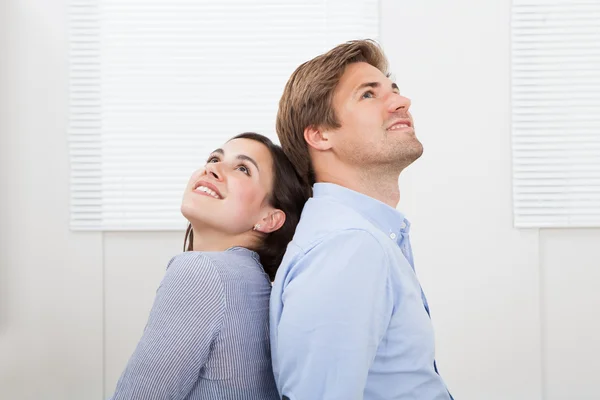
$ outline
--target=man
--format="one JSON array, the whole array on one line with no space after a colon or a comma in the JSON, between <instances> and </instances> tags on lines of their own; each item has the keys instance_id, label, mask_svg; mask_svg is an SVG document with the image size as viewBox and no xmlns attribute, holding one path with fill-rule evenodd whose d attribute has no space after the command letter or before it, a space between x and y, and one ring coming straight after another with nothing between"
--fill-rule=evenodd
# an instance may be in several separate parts
<instances>
[{"instance_id":1,"label":"man","mask_svg":"<svg viewBox=\"0 0 600 400\"><path fill-rule=\"evenodd\" d=\"M409 222L395 209L400 197L398 182L399 173L422 155L423 147L415 135L409 99L401 95L397 85L388 78L386 57L377 44L368 40L345 43L301 65L290 77L280 101L277 119L277 131L281 144L301 176L313 186L314 196L307 202L295 234L277 274L271 297L271 341L274 373L282 399L295 400L412 399L425 400L452 399L434 364L434 337L427 303L415 274L409 236Z\"/></svg>"}]
</instances>

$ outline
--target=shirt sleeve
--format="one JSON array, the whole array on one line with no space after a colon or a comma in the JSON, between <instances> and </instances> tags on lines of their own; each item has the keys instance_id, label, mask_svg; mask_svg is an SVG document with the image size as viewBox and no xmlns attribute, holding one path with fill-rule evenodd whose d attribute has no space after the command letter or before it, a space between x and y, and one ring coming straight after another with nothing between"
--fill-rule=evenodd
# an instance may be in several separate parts
<instances>
[{"instance_id":1,"label":"shirt sleeve","mask_svg":"<svg viewBox=\"0 0 600 400\"><path fill-rule=\"evenodd\" d=\"M357 400L363 398L368 373L390 320L393 309L393 299L389 282L389 263L382 247L372 235L365 231L356 230L339 233L321 243L298 260L290 269L291 276L284 289L282 297L283 309L278 325L277 347L278 376L276 376L281 395L293 400L317 399L326 400Z\"/></svg>"},{"instance_id":2,"label":"shirt sleeve","mask_svg":"<svg viewBox=\"0 0 600 400\"><path fill-rule=\"evenodd\" d=\"M196 383L201 369L207 360L211 343L217 335L222 325L225 308L224 290L222 282L210 259L199 253L190 253L178 256L171 260L164 278L159 288L143 335L119 380L112 399L184 399Z\"/></svg>"}]
</instances>

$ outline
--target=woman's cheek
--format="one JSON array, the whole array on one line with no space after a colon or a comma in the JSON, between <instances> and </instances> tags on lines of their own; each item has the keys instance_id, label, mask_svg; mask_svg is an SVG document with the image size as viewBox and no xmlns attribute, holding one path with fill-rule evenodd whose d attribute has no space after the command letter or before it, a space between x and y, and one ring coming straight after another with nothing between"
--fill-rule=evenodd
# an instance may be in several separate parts
<instances>
[{"instance_id":1,"label":"woman's cheek","mask_svg":"<svg viewBox=\"0 0 600 400\"><path fill-rule=\"evenodd\" d=\"M235 180L230 182L228 196L233 202L232 206L238 211L236 213L242 212L247 209L252 207L252 187L248 184L251 182L246 182Z\"/></svg>"},{"instance_id":2,"label":"woman's cheek","mask_svg":"<svg viewBox=\"0 0 600 400\"><path fill-rule=\"evenodd\" d=\"M240 202L240 206L247 208L250 213L254 213L254 208L258 207L260 203L259 195L258 191L251 187L247 187L240 191L238 201Z\"/></svg>"},{"instance_id":3,"label":"woman's cheek","mask_svg":"<svg viewBox=\"0 0 600 400\"><path fill-rule=\"evenodd\" d=\"M248 201L252 197L251 195L254 188L253 182L248 179L241 179L237 178L234 180L230 181L230 192L233 192L234 196L235 196L237 201L242 201L240 202Z\"/></svg>"}]
</instances>

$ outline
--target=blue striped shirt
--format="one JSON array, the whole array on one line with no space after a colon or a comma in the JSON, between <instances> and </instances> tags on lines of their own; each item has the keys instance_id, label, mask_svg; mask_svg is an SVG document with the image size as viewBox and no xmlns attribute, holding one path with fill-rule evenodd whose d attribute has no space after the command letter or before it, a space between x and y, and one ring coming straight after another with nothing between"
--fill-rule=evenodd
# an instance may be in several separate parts
<instances>
[{"instance_id":1,"label":"blue striped shirt","mask_svg":"<svg viewBox=\"0 0 600 400\"><path fill-rule=\"evenodd\" d=\"M293 240L276 275L271 298L271 344L275 377L281 394L292 400L393 400L447 400L451 398L442 379L437 373L434 361L434 336L426 301L415 273L409 237L409 223L397 210L372 198L337 185L317 183L314 187L314 197L307 202Z\"/></svg>"},{"instance_id":2,"label":"blue striped shirt","mask_svg":"<svg viewBox=\"0 0 600 400\"><path fill-rule=\"evenodd\" d=\"M271 286L268 276L263 270L256 253L240 247L236 247L223 252L187 252L176 256L169 262L166 273L157 291L155 301L142 337L117 384L113 399L168 399L213 400L218 399L273 400L278 398L272 371L269 346L268 315L269 298Z\"/></svg>"}]
</instances>

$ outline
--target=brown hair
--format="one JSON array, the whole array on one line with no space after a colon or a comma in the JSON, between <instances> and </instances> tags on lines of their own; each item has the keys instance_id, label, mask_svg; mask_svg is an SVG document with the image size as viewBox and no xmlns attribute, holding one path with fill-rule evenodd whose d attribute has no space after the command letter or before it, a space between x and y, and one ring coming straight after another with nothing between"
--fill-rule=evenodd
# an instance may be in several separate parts
<instances>
[{"instance_id":1,"label":"brown hair","mask_svg":"<svg viewBox=\"0 0 600 400\"><path fill-rule=\"evenodd\" d=\"M388 75L388 62L380 46L374 40L358 40L344 43L321 55L300 65L291 76L286 85L280 101L276 122L276 130L283 149L286 154L294 165L300 177L309 185L315 184L315 175L307 145L304 138L304 130L310 126L332 129L341 127L332 106L333 94L348 64L359 62L366 62Z\"/></svg>"},{"instance_id":2,"label":"brown hair","mask_svg":"<svg viewBox=\"0 0 600 400\"><path fill-rule=\"evenodd\" d=\"M256 141L261 143L267 147L272 157L274 177L272 190L269 196L268 201L271 206L284 212L286 217L284 223L281 228L266 235L261 245L255 250L259 255L263 268L273 281L288 244L292 239L305 203L310 196L310 187L300 179L291 163L280 146L276 145L268 138L257 133L247 132L238 135L229 140L242 138ZM184 251L193 251L193 231L190 223L188 225L184 240Z\"/></svg>"}]
</instances>

